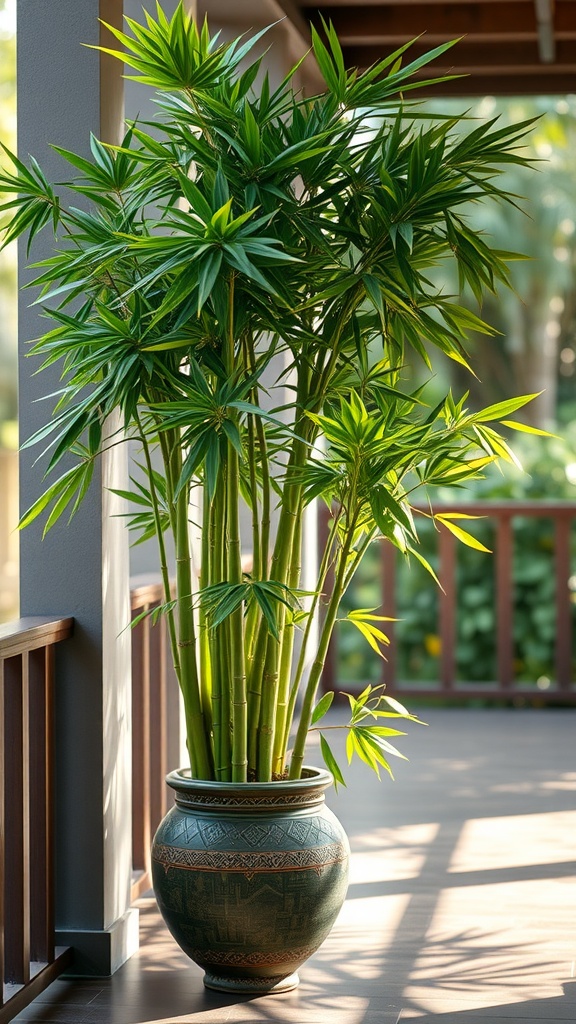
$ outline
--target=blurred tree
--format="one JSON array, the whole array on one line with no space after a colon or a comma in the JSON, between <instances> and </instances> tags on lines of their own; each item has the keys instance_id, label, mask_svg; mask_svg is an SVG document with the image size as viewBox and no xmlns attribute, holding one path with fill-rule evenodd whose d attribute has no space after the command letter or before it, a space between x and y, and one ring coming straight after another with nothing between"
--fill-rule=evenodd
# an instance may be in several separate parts
<instances>
[{"instance_id":1,"label":"blurred tree","mask_svg":"<svg viewBox=\"0 0 576 1024\"><path fill-rule=\"evenodd\" d=\"M505 176L509 195L518 197L518 206L502 204L486 212L474 207L465 211L467 217L486 231L501 249L518 251L529 257L513 266L513 279L516 291L486 299L481 315L501 332L500 337L472 341L478 348L475 358L481 380L476 383L464 369L453 364L449 373L457 393L470 388L472 405L476 406L476 394L485 401L488 387L495 402L517 393L544 392L523 411L528 422L541 427L569 421L575 412L574 377L576 370L576 190L573 185L576 162L576 96L503 99L485 98L470 110L470 116L484 120L498 115L503 123L539 116L528 145L535 162L533 172L516 173L512 167ZM458 290L457 281L446 282L450 290ZM465 299L473 308L475 299L469 294ZM444 102L442 112L450 114Z\"/></svg>"}]
</instances>

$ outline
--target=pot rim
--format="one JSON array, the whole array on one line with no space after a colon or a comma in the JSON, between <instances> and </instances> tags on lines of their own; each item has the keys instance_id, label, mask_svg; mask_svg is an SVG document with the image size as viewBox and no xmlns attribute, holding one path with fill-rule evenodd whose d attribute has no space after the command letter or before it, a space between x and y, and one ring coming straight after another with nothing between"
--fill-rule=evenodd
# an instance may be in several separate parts
<instances>
[{"instance_id":1,"label":"pot rim","mask_svg":"<svg viewBox=\"0 0 576 1024\"><path fill-rule=\"evenodd\" d=\"M306 765L302 769L302 776L298 779L284 779L266 782L233 782L190 778L190 768L181 768L171 771L166 777L166 782L171 788L194 792L202 790L223 795L235 793L239 790L246 795L252 794L279 793L288 794L321 788L325 789L333 784L333 775L327 769Z\"/></svg>"}]
</instances>

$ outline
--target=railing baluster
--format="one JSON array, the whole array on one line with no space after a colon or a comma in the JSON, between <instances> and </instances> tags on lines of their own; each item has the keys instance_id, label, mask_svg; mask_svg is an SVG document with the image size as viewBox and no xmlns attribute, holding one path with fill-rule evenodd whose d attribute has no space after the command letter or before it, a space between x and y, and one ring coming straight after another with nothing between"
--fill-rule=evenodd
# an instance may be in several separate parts
<instances>
[{"instance_id":1,"label":"railing baluster","mask_svg":"<svg viewBox=\"0 0 576 1024\"><path fill-rule=\"evenodd\" d=\"M132 629L132 725L133 731L132 754L133 820L133 870L149 873L150 799L150 711L149 634L149 618L145 617Z\"/></svg>"},{"instance_id":2,"label":"railing baluster","mask_svg":"<svg viewBox=\"0 0 576 1024\"><path fill-rule=\"evenodd\" d=\"M396 549L388 540L381 540L382 587L382 614L393 620L396 616ZM391 642L384 652L386 660L382 659L382 681L389 693L393 692L397 674L397 638L394 620L383 624L383 630Z\"/></svg>"},{"instance_id":3,"label":"railing baluster","mask_svg":"<svg viewBox=\"0 0 576 1024\"><path fill-rule=\"evenodd\" d=\"M150 827L153 832L167 811L167 790L165 779L168 769L167 742L167 705L166 634L164 621L160 620L150 629L149 636L150 650L149 654L150 706L150 767L153 772L150 782Z\"/></svg>"},{"instance_id":4,"label":"railing baluster","mask_svg":"<svg viewBox=\"0 0 576 1024\"><path fill-rule=\"evenodd\" d=\"M558 687L561 691L569 691L571 687L572 659L572 635L570 591L571 561L570 543L571 533L571 520L568 516L564 515L555 519L555 538L554 543L555 553L556 591L556 642L555 659L557 683Z\"/></svg>"},{"instance_id":5,"label":"railing baluster","mask_svg":"<svg viewBox=\"0 0 576 1024\"><path fill-rule=\"evenodd\" d=\"M30 898L29 879L30 863L29 832L29 741L28 718L28 659L25 653L18 657L10 658L5 664L4 680L5 692L5 770L4 774L5 800L9 808L10 819L5 838L5 924L6 928L5 969L6 982L13 985L26 984L30 979Z\"/></svg>"},{"instance_id":6,"label":"railing baluster","mask_svg":"<svg viewBox=\"0 0 576 1024\"><path fill-rule=\"evenodd\" d=\"M496 517L496 524L496 644L497 679L501 687L506 691L512 687L514 678L513 607L512 562L512 523L510 515L504 513Z\"/></svg>"},{"instance_id":7,"label":"railing baluster","mask_svg":"<svg viewBox=\"0 0 576 1024\"><path fill-rule=\"evenodd\" d=\"M440 673L442 686L445 691L451 691L454 685L456 673L456 540L446 527L442 526L439 531L439 578L442 588L439 601L439 620L441 647L440 658Z\"/></svg>"},{"instance_id":8,"label":"railing baluster","mask_svg":"<svg viewBox=\"0 0 576 1024\"><path fill-rule=\"evenodd\" d=\"M30 708L30 734L33 738L30 749L30 803L32 810L30 825L30 847L31 959L35 962L50 962L54 956L54 932L53 887L50 883L53 870L52 832L53 810L53 786L51 758L50 753L53 741L53 678L54 652L52 648L32 651L29 656Z\"/></svg>"}]
</instances>

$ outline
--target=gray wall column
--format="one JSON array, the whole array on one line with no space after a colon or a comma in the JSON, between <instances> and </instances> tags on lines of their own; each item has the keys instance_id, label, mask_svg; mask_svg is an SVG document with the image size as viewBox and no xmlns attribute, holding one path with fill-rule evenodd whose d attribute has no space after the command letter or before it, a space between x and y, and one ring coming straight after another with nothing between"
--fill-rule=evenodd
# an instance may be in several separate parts
<instances>
[{"instance_id":1,"label":"gray wall column","mask_svg":"<svg viewBox=\"0 0 576 1024\"><path fill-rule=\"evenodd\" d=\"M122 519L113 518L115 499L106 488L125 486L125 460L122 447L116 447L100 461L88 498L69 526L61 522L41 541L41 526L34 524L21 534L21 615L74 615L75 636L57 651L57 779L56 906L58 941L75 948L75 972L83 974L110 974L138 948L138 913L130 908L131 856L131 702L129 612L128 542ZM60 180L70 172L49 148L49 142L88 155L90 132L115 142L122 119L122 66L81 45L99 43L99 18L121 24L122 0L18 0L18 115L20 156L35 155L51 180ZM22 441L46 420L52 403L36 401L59 387L57 371L33 376L38 361L24 358L30 341L49 328L29 304L34 296L28 291L20 294L20 428ZM25 510L42 490L42 468L33 464L38 452L23 451L21 461L21 505ZM41 259L50 254L51 239L47 231L34 247L32 258ZM21 284L29 279L24 250L21 254Z\"/></svg>"}]
</instances>

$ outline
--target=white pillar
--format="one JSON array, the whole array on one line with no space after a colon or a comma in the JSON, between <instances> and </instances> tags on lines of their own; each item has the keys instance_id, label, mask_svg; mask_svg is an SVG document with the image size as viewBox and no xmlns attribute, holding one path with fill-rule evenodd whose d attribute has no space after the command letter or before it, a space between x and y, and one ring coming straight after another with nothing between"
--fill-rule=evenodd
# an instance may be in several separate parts
<instances>
[{"instance_id":1,"label":"white pillar","mask_svg":"<svg viewBox=\"0 0 576 1024\"><path fill-rule=\"evenodd\" d=\"M74 947L76 973L102 975L114 972L138 947L138 912L130 908L131 856L131 694L129 616L128 542L122 519L112 518L114 499L107 486L125 486L125 462L121 447L115 447L100 461L87 500L68 527L63 519L42 542L40 525L34 524L21 534L21 615L74 615L75 636L58 650L57 674L56 863L56 908L57 942ZM114 142L122 120L122 66L81 45L99 43L99 18L121 24L122 0L17 0L19 155L34 154L52 180L61 180L68 172L48 143L89 154L89 131ZM51 404L35 400L59 387L57 370L32 376L38 361L25 358L28 342L47 329L47 320L39 320L37 307L30 308L31 292L20 294L20 428L22 441L46 420ZM38 452L23 451L21 459L21 506L25 510L42 490L42 468L33 465ZM50 253L52 242L47 230L34 246L32 257L39 260ZM23 268L22 283L31 275ZM21 268L27 262L22 249Z\"/></svg>"}]
</instances>

